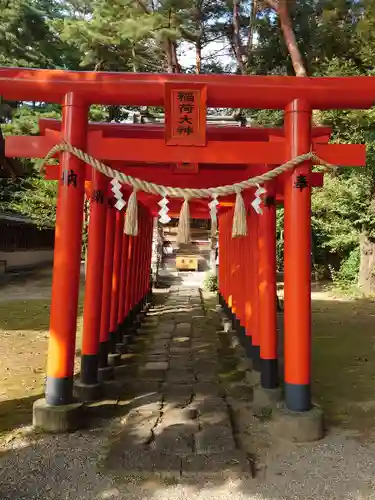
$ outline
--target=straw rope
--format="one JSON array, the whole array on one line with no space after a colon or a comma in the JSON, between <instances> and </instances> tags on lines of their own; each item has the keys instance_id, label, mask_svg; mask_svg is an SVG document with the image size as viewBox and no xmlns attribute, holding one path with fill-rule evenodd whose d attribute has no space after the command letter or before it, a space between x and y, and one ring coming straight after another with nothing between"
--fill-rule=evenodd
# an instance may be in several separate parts
<instances>
[{"instance_id":1,"label":"straw rope","mask_svg":"<svg viewBox=\"0 0 375 500\"><path fill-rule=\"evenodd\" d=\"M265 173L231 185L227 185L210 188L183 188L160 185L129 176L112 168L65 141L53 147L42 161L42 167L59 152L68 152L105 175L133 187L133 191L128 201L124 231L126 235L136 236L138 232L138 216L137 191L142 191L163 197L167 196L184 199L180 212L177 240L179 244L188 243L190 238L190 220L189 199L194 198L215 198L226 195L236 194L236 199L233 217L232 238L239 237L247 235L247 226L246 207L242 195L242 190L262 184L275 178L284 172L294 168L304 161L311 161L318 165L322 165L328 168L337 168L324 162L311 151L301 155ZM211 218L214 226L217 227L216 216L211 213Z\"/></svg>"},{"instance_id":2,"label":"straw rope","mask_svg":"<svg viewBox=\"0 0 375 500\"><path fill-rule=\"evenodd\" d=\"M45 164L55 156L58 152L69 152L81 160L107 176L113 178L117 179L122 183L132 186L137 191L141 191L157 195L179 198L209 198L234 194L246 189L266 182L275 178L279 175L286 171L294 168L305 161L311 161L316 165L326 166L326 168L335 169L336 167L325 162L316 156L312 151L298 156L275 168L262 174L234 184L221 186L210 188L183 188L160 185L127 175L112 168L81 150L66 142L63 142L54 146L45 157L42 161L41 170L43 170Z\"/></svg>"}]
</instances>

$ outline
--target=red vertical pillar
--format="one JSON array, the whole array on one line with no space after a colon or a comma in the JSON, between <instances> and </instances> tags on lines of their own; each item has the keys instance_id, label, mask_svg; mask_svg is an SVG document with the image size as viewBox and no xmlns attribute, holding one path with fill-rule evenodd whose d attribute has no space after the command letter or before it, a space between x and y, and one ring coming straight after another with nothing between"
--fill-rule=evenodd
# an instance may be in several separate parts
<instances>
[{"instance_id":1,"label":"red vertical pillar","mask_svg":"<svg viewBox=\"0 0 375 500\"><path fill-rule=\"evenodd\" d=\"M134 243L135 237L129 235L128 252L128 266L127 281L125 293L125 314L128 322L130 325L130 320L129 316L131 308L131 293L133 273L134 263Z\"/></svg>"},{"instance_id":2,"label":"red vertical pillar","mask_svg":"<svg viewBox=\"0 0 375 500\"><path fill-rule=\"evenodd\" d=\"M150 232L149 223L149 215L145 210L145 220L144 224L145 230L143 246L142 259L142 274L140 294L140 299L142 303L142 310L145 304L146 286L146 277L148 273L148 265L147 258L148 254L149 236L149 230Z\"/></svg>"},{"instance_id":3,"label":"red vertical pillar","mask_svg":"<svg viewBox=\"0 0 375 500\"><path fill-rule=\"evenodd\" d=\"M252 358L253 353L252 348L252 324L253 306L251 292L252 294L251 283L251 275L252 271L251 266L251 261L252 257L251 252L251 246L250 242L253 237L251 222L251 218L249 214L247 214L247 221L248 233L245 238L244 247L244 264L243 268L244 282L243 292L244 298L244 324L245 328L244 347L249 358Z\"/></svg>"},{"instance_id":4,"label":"red vertical pillar","mask_svg":"<svg viewBox=\"0 0 375 500\"><path fill-rule=\"evenodd\" d=\"M58 199L56 219L50 326L50 332L48 354L46 390L46 402L50 405L64 405L72 402L74 362L81 256L81 249L85 172L85 164L70 153L63 152L60 159L60 177L58 187ZM62 139L76 147L85 149L86 143L88 106L78 96L69 92L65 97L62 108Z\"/></svg>"},{"instance_id":5,"label":"red vertical pillar","mask_svg":"<svg viewBox=\"0 0 375 500\"><path fill-rule=\"evenodd\" d=\"M139 267L140 263L140 254L142 238L143 229L140 229L138 236L135 237L134 246L134 262L132 284L133 282L132 293L132 303L131 305L133 320L136 320L138 309L137 307L138 295L139 275L140 271Z\"/></svg>"},{"instance_id":6,"label":"red vertical pillar","mask_svg":"<svg viewBox=\"0 0 375 500\"><path fill-rule=\"evenodd\" d=\"M259 261L259 320L260 342L261 372L261 384L263 388L271 389L278 387L277 335L276 280L276 199L275 184L273 180L265 184L267 192L264 201L264 205L263 214L259 216L259 237L258 241Z\"/></svg>"},{"instance_id":7,"label":"red vertical pillar","mask_svg":"<svg viewBox=\"0 0 375 500\"><path fill-rule=\"evenodd\" d=\"M120 288L121 268L122 247L124 222L124 211L116 211L115 234L115 239L113 263L112 279L111 300L110 325L110 332L109 336L110 344L110 349L112 353L116 352L116 344L118 341L118 334L117 330L118 324L118 309Z\"/></svg>"},{"instance_id":8,"label":"red vertical pillar","mask_svg":"<svg viewBox=\"0 0 375 500\"><path fill-rule=\"evenodd\" d=\"M143 262L143 276L141 288L141 293L142 309L144 309L146 303L147 289L148 289L147 284L150 274L150 264L151 260L148 259L149 253L149 248L152 243L152 226L150 214L145 210L145 235L144 239ZM149 238L151 234L151 239Z\"/></svg>"},{"instance_id":9,"label":"red vertical pillar","mask_svg":"<svg viewBox=\"0 0 375 500\"><path fill-rule=\"evenodd\" d=\"M83 331L80 380L85 386L98 384L98 369L101 311L103 275L104 265L105 239L104 237L106 225L106 208L105 199L107 192L108 178L101 173L92 168L91 194L90 207L90 215L88 233L88 246L86 272L86 280L84 304Z\"/></svg>"},{"instance_id":10,"label":"red vertical pillar","mask_svg":"<svg viewBox=\"0 0 375 500\"><path fill-rule=\"evenodd\" d=\"M233 220L233 210L230 210L227 215L227 258L228 280L228 305L231 316L233 313L233 308L234 304L233 295L233 270L234 266L233 259L233 239L231 238L230 227L230 221Z\"/></svg>"},{"instance_id":11,"label":"red vertical pillar","mask_svg":"<svg viewBox=\"0 0 375 500\"><path fill-rule=\"evenodd\" d=\"M232 314L234 315L233 319L235 320L235 318L238 313L238 298L237 294L238 286L238 246L239 238L232 238L230 241L231 247L230 252L231 250L231 279L232 289L231 293L232 299ZM233 219L233 210L232 212L232 221Z\"/></svg>"},{"instance_id":12,"label":"red vertical pillar","mask_svg":"<svg viewBox=\"0 0 375 500\"><path fill-rule=\"evenodd\" d=\"M123 234L122 248L121 263L121 268L120 289L119 293L118 316L118 326L121 328L125 319L125 298L127 278L128 268L128 254L129 236L124 233Z\"/></svg>"},{"instance_id":13,"label":"red vertical pillar","mask_svg":"<svg viewBox=\"0 0 375 500\"><path fill-rule=\"evenodd\" d=\"M246 337L246 301L247 297L246 292L246 269L247 265L246 252L248 244L248 235L243 237L239 238L239 269L240 289L239 298L238 296L239 304L239 323L238 334L241 342L244 347L247 340Z\"/></svg>"},{"instance_id":14,"label":"red vertical pillar","mask_svg":"<svg viewBox=\"0 0 375 500\"><path fill-rule=\"evenodd\" d=\"M151 213L149 213L149 230L147 251L146 262L147 269L147 273L145 277L145 285L144 289L145 303L146 304L150 302L152 298L151 270L152 260L153 236L154 219Z\"/></svg>"},{"instance_id":15,"label":"red vertical pillar","mask_svg":"<svg viewBox=\"0 0 375 500\"><path fill-rule=\"evenodd\" d=\"M137 272L135 282L135 301L136 311L139 312L141 308L140 299L141 301L141 292L143 276L144 268L144 258L143 258L145 230L145 213L142 206L139 216L140 225L140 229L138 237L138 253Z\"/></svg>"},{"instance_id":16,"label":"red vertical pillar","mask_svg":"<svg viewBox=\"0 0 375 500\"><path fill-rule=\"evenodd\" d=\"M116 220L116 208L113 207L114 203L113 198L108 198L106 220L105 243L105 250L103 276L102 303L100 334L99 361L99 368L106 368L108 365L109 343L110 316L111 308L112 282L112 278L114 254Z\"/></svg>"},{"instance_id":17,"label":"red vertical pillar","mask_svg":"<svg viewBox=\"0 0 375 500\"><path fill-rule=\"evenodd\" d=\"M250 289L251 311L251 319L252 351L253 366L255 370L259 371L261 370L260 361L260 344L259 321L259 258L258 241L259 235L258 228L260 216L251 208L249 216L249 222L251 234L249 244L250 259L249 263L250 269L250 281L249 285Z\"/></svg>"},{"instance_id":18,"label":"red vertical pillar","mask_svg":"<svg viewBox=\"0 0 375 500\"><path fill-rule=\"evenodd\" d=\"M223 298L222 300L223 294L223 275L222 268L220 265L220 256L219 257L219 263L217 275L218 281L218 301L220 306L223 306ZM218 251L220 255L220 252L222 247L223 237L222 235L223 233L221 225L222 225L222 217L220 213L218 215Z\"/></svg>"},{"instance_id":19,"label":"red vertical pillar","mask_svg":"<svg viewBox=\"0 0 375 500\"><path fill-rule=\"evenodd\" d=\"M237 265L236 281L237 283L237 312L238 326L243 325L243 318L244 320L243 311L244 310L243 303L244 298L243 289L244 284L243 267L243 257L242 257L244 241L245 241L245 237L236 238L237 242L237 259L236 257Z\"/></svg>"},{"instance_id":20,"label":"red vertical pillar","mask_svg":"<svg viewBox=\"0 0 375 500\"><path fill-rule=\"evenodd\" d=\"M224 246L225 250L222 252L223 262L225 271L225 309L228 314L230 310L229 305L230 287L229 264L229 233L228 229L229 229L228 225L230 213L231 212L227 211L224 216L225 227L224 234Z\"/></svg>"},{"instance_id":21,"label":"red vertical pillar","mask_svg":"<svg viewBox=\"0 0 375 500\"><path fill-rule=\"evenodd\" d=\"M298 411L308 411L311 407L311 187L310 180L311 162L305 162L285 174L284 195L284 318L285 393L286 403L288 409ZM302 100L295 100L287 106L285 113L285 132L287 144L287 158L293 158L310 151L311 143L311 124L312 114L310 105Z\"/></svg>"}]
</instances>

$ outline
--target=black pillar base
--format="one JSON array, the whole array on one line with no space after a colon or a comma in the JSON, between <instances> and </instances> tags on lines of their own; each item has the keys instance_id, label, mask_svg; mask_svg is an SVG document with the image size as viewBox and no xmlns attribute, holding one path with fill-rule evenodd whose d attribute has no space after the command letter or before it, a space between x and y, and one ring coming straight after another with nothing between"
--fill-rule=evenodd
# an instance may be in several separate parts
<instances>
[{"instance_id":1,"label":"black pillar base","mask_svg":"<svg viewBox=\"0 0 375 500\"><path fill-rule=\"evenodd\" d=\"M243 345L247 358L252 360L253 351L252 340L251 336L246 335L246 331L243 340Z\"/></svg>"},{"instance_id":2,"label":"black pillar base","mask_svg":"<svg viewBox=\"0 0 375 500\"><path fill-rule=\"evenodd\" d=\"M252 355L253 367L255 371L261 371L261 365L260 350L260 346L252 345Z\"/></svg>"},{"instance_id":3,"label":"black pillar base","mask_svg":"<svg viewBox=\"0 0 375 500\"><path fill-rule=\"evenodd\" d=\"M299 412L308 411L312 408L311 399L311 389L310 385L306 384L293 384L285 382L285 400L287 408L290 410Z\"/></svg>"},{"instance_id":4,"label":"black pillar base","mask_svg":"<svg viewBox=\"0 0 375 500\"><path fill-rule=\"evenodd\" d=\"M279 386L278 365L278 359L261 359L261 386L266 389L274 389Z\"/></svg>"},{"instance_id":5,"label":"black pillar base","mask_svg":"<svg viewBox=\"0 0 375 500\"><path fill-rule=\"evenodd\" d=\"M99 368L104 368L108 366L109 343L109 341L106 341L104 342L100 342L99 347L99 356L98 354L99 360Z\"/></svg>"},{"instance_id":6,"label":"black pillar base","mask_svg":"<svg viewBox=\"0 0 375 500\"><path fill-rule=\"evenodd\" d=\"M238 326L236 326L236 330L238 339L243 348L244 347L245 347L246 330L245 329L238 321Z\"/></svg>"},{"instance_id":7,"label":"black pillar base","mask_svg":"<svg viewBox=\"0 0 375 500\"><path fill-rule=\"evenodd\" d=\"M122 342L122 338L124 331L124 329L122 325L120 323L117 327L115 334L116 338L116 344L120 343Z\"/></svg>"},{"instance_id":8,"label":"black pillar base","mask_svg":"<svg viewBox=\"0 0 375 500\"><path fill-rule=\"evenodd\" d=\"M224 301L222 296L220 292L217 293L218 301L219 305L223 308L224 308Z\"/></svg>"},{"instance_id":9,"label":"black pillar base","mask_svg":"<svg viewBox=\"0 0 375 500\"><path fill-rule=\"evenodd\" d=\"M235 315L229 307L228 306L229 314L229 318L232 322L236 321L236 317Z\"/></svg>"},{"instance_id":10,"label":"black pillar base","mask_svg":"<svg viewBox=\"0 0 375 500\"><path fill-rule=\"evenodd\" d=\"M81 367L80 380L83 384L90 385L94 385L98 383L98 378L99 358L98 354L89 355L87 354L82 354L81 359Z\"/></svg>"},{"instance_id":11,"label":"black pillar base","mask_svg":"<svg viewBox=\"0 0 375 500\"><path fill-rule=\"evenodd\" d=\"M135 320L135 312L133 308L131 311L129 311L126 322L127 326L133 325Z\"/></svg>"},{"instance_id":12,"label":"black pillar base","mask_svg":"<svg viewBox=\"0 0 375 500\"><path fill-rule=\"evenodd\" d=\"M236 335L242 346L243 344L243 338L245 334L244 328L242 326L239 319L237 319L236 315L233 315L232 328L236 331Z\"/></svg>"},{"instance_id":13,"label":"black pillar base","mask_svg":"<svg viewBox=\"0 0 375 500\"><path fill-rule=\"evenodd\" d=\"M68 405L74 402L73 397L73 376L69 377L58 378L47 376L46 385L45 395L46 403L51 406Z\"/></svg>"},{"instance_id":14,"label":"black pillar base","mask_svg":"<svg viewBox=\"0 0 375 500\"><path fill-rule=\"evenodd\" d=\"M117 337L116 331L113 331L109 332L109 352L112 353L116 353L116 349Z\"/></svg>"},{"instance_id":15,"label":"black pillar base","mask_svg":"<svg viewBox=\"0 0 375 500\"><path fill-rule=\"evenodd\" d=\"M221 301L222 299L221 305L225 314L229 319L231 312L224 298L221 295Z\"/></svg>"}]
</instances>

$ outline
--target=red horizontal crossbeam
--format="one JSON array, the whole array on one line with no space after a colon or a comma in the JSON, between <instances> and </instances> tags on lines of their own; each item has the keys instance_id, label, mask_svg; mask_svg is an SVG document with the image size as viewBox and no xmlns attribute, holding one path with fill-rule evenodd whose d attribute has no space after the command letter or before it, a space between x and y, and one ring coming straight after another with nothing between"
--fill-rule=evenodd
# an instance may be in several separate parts
<instances>
[{"instance_id":1,"label":"red horizontal crossbeam","mask_svg":"<svg viewBox=\"0 0 375 500\"><path fill-rule=\"evenodd\" d=\"M105 161L118 160L129 162L152 163L178 163L182 162L193 163L238 164L281 164L287 161L285 140L281 139L271 145L266 142L258 142L212 141L208 142L206 147L200 148L178 146L174 147L166 146L163 139L141 139L103 138L100 131L93 131L88 134L87 151L91 156ZM10 136L5 139L5 154L9 157L44 157L59 140L59 132L46 130L46 136ZM345 166L364 166L366 161L366 146L359 144L324 144L314 143L314 149L318 156L329 163Z\"/></svg>"},{"instance_id":2,"label":"red horizontal crossbeam","mask_svg":"<svg viewBox=\"0 0 375 500\"><path fill-rule=\"evenodd\" d=\"M5 99L31 101L62 102L63 96L70 92L78 93L87 103L164 106L165 83L199 83L207 85L207 106L212 107L270 109L281 109L295 99L303 99L308 101L313 109L363 109L371 107L375 100L375 77L329 77L303 78L283 76L250 76L228 75L144 74L130 73L82 72L17 68L1 68L0 73L0 93Z\"/></svg>"},{"instance_id":3,"label":"red horizontal crossbeam","mask_svg":"<svg viewBox=\"0 0 375 500\"><path fill-rule=\"evenodd\" d=\"M271 136L280 137L284 137L284 128L240 127L221 126L207 125L207 140L214 140L253 141L268 141ZM96 122L90 122L88 126L89 131L102 131L103 137L124 138L137 138L160 139L164 138L164 125L144 124L127 124ZM61 121L53 119L43 118L38 121L41 136L45 134L47 130L61 131ZM332 132L331 127L313 127L311 136L319 142L328 142L330 136Z\"/></svg>"}]
</instances>

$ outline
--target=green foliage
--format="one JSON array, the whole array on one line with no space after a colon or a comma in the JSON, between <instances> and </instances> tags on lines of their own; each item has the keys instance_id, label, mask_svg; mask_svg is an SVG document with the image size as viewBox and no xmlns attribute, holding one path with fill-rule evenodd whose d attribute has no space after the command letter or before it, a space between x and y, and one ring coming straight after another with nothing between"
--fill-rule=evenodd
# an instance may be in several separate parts
<instances>
[{"instance_id":1,"label":"green foliage","mask_svg":"<svg viewBox=\"0 0 375 500\"><path fill-rule=\"evenodd\" d=\"M0 66L11 66L44 67L48 68L61 67L74 64L76 57L76 52L67 50L68 46L63 42L54 28L54 22L62 16L61 7L57 1L51 0L1 0L0 29L1 50L0 55Z\"/></svg>"},{"instance_id":2,"label":"green foliage","mask_svg":"<svg viewBox=\"0 0 375 500\"><path fill-rule=\"evenodd\" d=\"M24 178L15 180L11 179L2 179L0 193L0 210L4 212L17 212L34 220L39 227L48 226L54 226L55 222L57 186L55 182L47 181L40 177L38 170L37 172L35 161L31 160L22 160L25 171L28 175ZM38 132L38 120L43 117L50 118L59 118L59 106L51 105L28 105L24 104L18 108L14 114L12 122L4 124L2 127L4 136L9 135L36 135Z\"/></svg>"},{"instance_id":3,"label":"green foliage","mask_svg":"<svg viewBox=\"0 0 375 500\"><path fill-rule=\"evenodd\" d=\"M278 207L276 215L276 227L277 245L276 249L277 267L279 270L283 270L284 252L284 237L283 239L284 232L283 228L284 220L284 208Z\"/></svg>"},{"instance_id":4,"label":"green foliage","mask_svg":"<svg viewBox=\"0 0 375 500\"><path fill-rule=\"evenodd\" d=\"M349 288L357 283L360 263L360 250L358 246L350 252L348 257L344 260L342 262L338 271L337 272L331 267L332 279L336 286L341 289L345 289Z\"/></svg>"},{"instance_id":5,"label":"green foliage","mask_svg":"<svg viewBox=\"0 0 375 500\"><path fill-rule=\"evenodd\" d=\"M203 285L205 289L211 292L217 292L218 290L218 277L209 272L209 273L206 274L205 279Z\"/></svg>"},{"instance_id":6,"label":"green foliage","mask_svg":"<svg viewBox=\"0 0 375 500\"><path fill-rule=\"evenodd\" d=\"M4 212L16 212L28 217L31 219L41 228L46 226L53 227L55 223L57 186L57 182L46 181L38 176L33 176L25 179L15 180L2 179L0 184L1 188L0 193L0 210Z\"/></svg>"}]
</instances>

